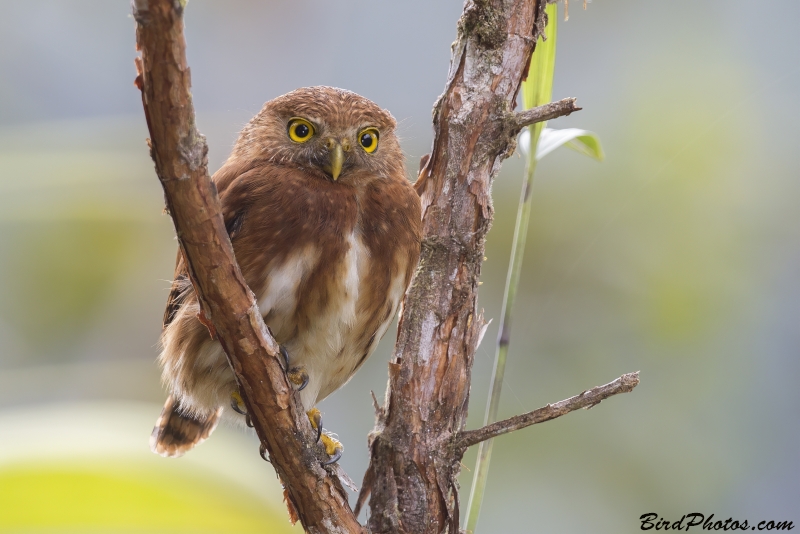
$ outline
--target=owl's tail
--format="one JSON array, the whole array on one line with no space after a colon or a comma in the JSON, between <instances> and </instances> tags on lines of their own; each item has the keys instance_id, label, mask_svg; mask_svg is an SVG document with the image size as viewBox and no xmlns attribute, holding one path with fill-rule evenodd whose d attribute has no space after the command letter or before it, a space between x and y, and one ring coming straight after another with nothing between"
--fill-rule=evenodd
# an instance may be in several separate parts
<instances>
[{"instance_id":1,"label":"owl's tail","mask_svg":"<svg viewBox=\"0 0 800 534\"><path fill-rule=\"evenodd\" d=\"M189 450L209 437L218 424L222 411L222 407L205 417L183 413L178 403L171 394L167 400L160 416L152 432L150 439L150 447L153 452L165 457L179 457Z\"/></svg>"}]
</instances>

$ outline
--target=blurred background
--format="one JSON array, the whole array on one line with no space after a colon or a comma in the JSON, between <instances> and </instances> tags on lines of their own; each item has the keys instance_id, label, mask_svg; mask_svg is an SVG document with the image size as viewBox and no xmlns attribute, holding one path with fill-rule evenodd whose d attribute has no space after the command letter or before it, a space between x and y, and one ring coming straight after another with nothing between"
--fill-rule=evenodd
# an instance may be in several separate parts
<instances>
[{"instance_id":1,"label":"blurred background","mask_svg":"<svg viewBox=\"0 0 800 534\"><path fill-rule=\"evenodd\" d=\"M548 126L586 128L599 133L608 159L600 164L564 149L545 159L537 171L532 220L501 408L502 417L530 410L639 369L643 383L632 394L498 439L478 532L638 532L640 515L651 512L674 521L693 511L737 520L800 520L800 387L800 149L800 4L792 0L756 4L743 0L597 0L585 11L573 0L569 22L560 23L554 99L575 95L584 110ZM134 30L128 1L0 0L0 372L0 532L300 532L289 528L274 470L258 457L255 437L225 428L179 461L151 455L147 440L165 396L154 359L176 248L171 220L162 214L163 198L144 141L147 135L138 91L133 88ZM212 172L225 159L238 131L265 101L300 86L323 84L352 89L388 109L397 117L411 177L431 143L430 108L444 86L460 0L385 2L297 0L291 2L191 0L186 11L188 50L199 129L208 137ZM370 390L383 397L394 330L390 330L378 351L349 384L322 404L326 426L337 432L347 448L341 464L359 484L367 463L366 437L373 424ZM487 317L498 319L523 164L516 155L508 160L494 183L496 220L488 239L480 301ZM483 420L498 321L494 320L475 359L469 428ZM473 473L464 469L461 479L464 510ZM463 462L471 471L475 450Z\"/></svg>"}]
</instances>

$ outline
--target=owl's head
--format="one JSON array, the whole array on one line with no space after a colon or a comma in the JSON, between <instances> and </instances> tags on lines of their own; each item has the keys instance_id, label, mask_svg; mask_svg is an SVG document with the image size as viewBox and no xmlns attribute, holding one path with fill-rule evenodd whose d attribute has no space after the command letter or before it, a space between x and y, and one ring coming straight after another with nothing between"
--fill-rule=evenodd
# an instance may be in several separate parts
<instances>
[{"instance_id":1,"label":"owl's head","mask_svg":"<svg viewBox=\"0 0 800 534\"><path fill-rule=\"evenodd\" d=\"M323 86L299 88L267 102L241 133L233 152L236 156L256 160L267 160L272 164L297 167L320 178L345 183L354 183L404 174L402 153L395 133L396 123L391 114L365 98L346 90Z\"/></svg>"}]
</instances>

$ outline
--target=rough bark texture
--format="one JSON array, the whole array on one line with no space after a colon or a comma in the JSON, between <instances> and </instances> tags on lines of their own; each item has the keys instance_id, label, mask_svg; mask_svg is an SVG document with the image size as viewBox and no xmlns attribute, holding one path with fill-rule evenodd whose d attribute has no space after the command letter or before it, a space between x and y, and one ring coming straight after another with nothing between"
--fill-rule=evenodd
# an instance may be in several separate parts
<instances>
[{"instance_id":1,"label":"rough bark texture","mask_svg":"<svg viewBox=\"0 0 800 534\"><path fill-rule=\"evenodd\" d=\"M167 208L174 221L177 237L203 310L201 318L221 343L233 368L254 427L287 491L287 496L307 531L317 533L350 533L362 530L349 506L346 494L337 478L321 467L323 452L315 442L315 435L284 374L277 345L263 322L253 295L241 275L220 212L220 203L207 169L207 145L196 129L190 89L190 72L186 61L182 19L183 3L176 0L136 0L133 5L137 42L141 55L137 62L137 86L141 89L144 109L150 134L151 155L164 190Z\"/></svg>"},{"instance_id":2,"label":"rough bark texture","mask_svg":"<svg viewBox=\"0 0 800 534\"><path fill-rule=\"evenodd\" d=\"M434 139L431 157L424 162L416 188L422 197L424 235L419 269L406 296L393 359L390 364L386 406L378 412L376 426L370 437L371 460L357 510L371 491L369 528L372 532L455 533L459 532L459 505L457 481L463 449L452 445L465 425L474 353L486 326L477 304L478 285L484 253L484 239L492 221L491 183L502 162L515 148L514 138L524 120L512 111L537 38L545 27L544 1L467 0L458 28L446 89L433 108Z\"/></svg>"}]
</instances>

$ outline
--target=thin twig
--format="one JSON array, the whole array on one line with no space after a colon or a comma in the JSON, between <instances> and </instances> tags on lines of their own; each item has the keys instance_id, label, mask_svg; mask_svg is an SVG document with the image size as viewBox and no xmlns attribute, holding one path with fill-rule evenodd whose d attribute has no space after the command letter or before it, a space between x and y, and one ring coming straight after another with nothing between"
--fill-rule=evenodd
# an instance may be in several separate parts
<instances>
[{"instance_id":1,"label":"thin twig","mask_svg":"<svg viewBox=\"0 0 800 534\"><path fill-rule=\"evenodd\" d=\"M583 109L576 105L576 98L569 97L524 111L515 113L512 116L513 125L517 132L521 130L525 127L536 123L551 120L563 116L567 116L574 112Z\"/></svg>"},{"instance_id":2,"label":"thin twig","mask_svg":"<svg viewBox=\"0 0 800 534\"><path fill-rule=\"evenodd\" d=\"M580 394L542 408L485 426L479 429L460 432L455 441L455 448L464 449L484 441L522 428L554 419L581 408L590 408L607 398L617 394L630 392L639 384L639 371L623 375L610 383L585 391Z\"/></svg>"}]
</instances>

